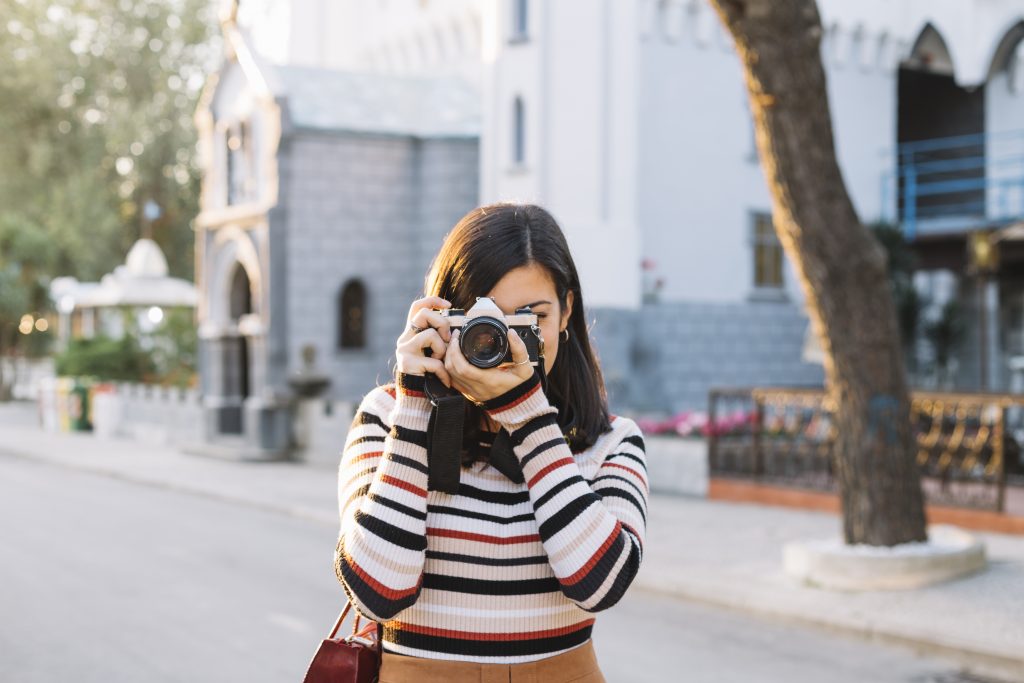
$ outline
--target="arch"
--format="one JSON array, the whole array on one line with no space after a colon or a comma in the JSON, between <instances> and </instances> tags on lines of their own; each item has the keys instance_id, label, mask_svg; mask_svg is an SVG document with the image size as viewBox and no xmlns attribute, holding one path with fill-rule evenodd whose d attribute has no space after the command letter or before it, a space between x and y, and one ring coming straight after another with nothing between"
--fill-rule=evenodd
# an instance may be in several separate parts
<instances>
[{"instance_id":1,"label":"arch","mask_svg":"<svg viewBox=\"0 0 1024 683\"><path fill-rule=\"evenodd\" d=\"M920 31L913 43L909 54L904 61L904 66L908 68L953 76L955 72L954 60L948 44L936 27L929 21Z\"/></svg>"},{"instance_id":2,"label":"arch","mask_svg":"<svg viewBox=\"0 0 1024 683\"><path fill-rule=\"evenodd\" d=\"M522 96L517 95L513 101L512 124L512 161L514 165L521 165L525 163L525 149L526 145L525 134L525 106Z\"/></svg>"},{"instance_id":3,"label":"arch","mask_svg":"<svg viewBox=\"0 0 1024 683\"><path fill-rule=\"evenodd\" d=\"M262 283L259 255L247 232L235 226L230 226L217 231L212 251L210 282L207 292L209 299L209 312L208 321L218 327L226 327L232 324L231 293L237 266L245 270L245 275L249 282L251 312L264 317L261 297Z\"/></svg>"},{"instance_id":4,"label":"arch","mask_svg":"<svg viewBox=\"0 0 1024 683\"><path fill-rule=\"evenodd\" d=\"M366 290L362 281L356 277L344 283L338 295L337 306L337 314L338 329L337 346L342 349L361 348L366 347Z\"/></svg>"},{"instance_id":5,"label":"arch","mask_svg":"<svg viewBox=\"0 0 1024 683\"><path fill-rule=\"evenodd\" d=\"M988 63L989 65L986 77L986 82L1001 71L1008 68L1018 46L1024 38L1024 21L1018 20L1006 28L1000 40L993 49Z\"/></svg>"},{"instance_id":6,"label":"arch","mask_svg":"<svg viewBox=\"0 0 1024 683\"><path fill-rule=\"evenodd\" d=\"M237 322L242 316L252 313L252 290L250 281L244 266L240 262L236 262L230 277L228 307L230 320Z\"/></svg>"}]
</instances>

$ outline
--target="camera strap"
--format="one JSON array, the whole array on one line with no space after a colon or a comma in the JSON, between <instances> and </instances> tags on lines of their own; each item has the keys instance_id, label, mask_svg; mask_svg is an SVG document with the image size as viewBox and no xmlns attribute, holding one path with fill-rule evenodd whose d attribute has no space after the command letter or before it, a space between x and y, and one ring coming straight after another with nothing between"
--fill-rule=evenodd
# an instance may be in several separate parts
<instances>
[{"instance_id":1,"label":"camera strap","mask_svg":"<svg viewBox=\"0 0 1024 683\"><path fill-rule=\"evenodd\" d=\"M460 479L461 453L463 435L465 399L459 392L449 389L432 372L425 373L425 392L433 407L427 427L428 471L428 489L453 494L458 492Z\"/></svg>"}]
</instances>

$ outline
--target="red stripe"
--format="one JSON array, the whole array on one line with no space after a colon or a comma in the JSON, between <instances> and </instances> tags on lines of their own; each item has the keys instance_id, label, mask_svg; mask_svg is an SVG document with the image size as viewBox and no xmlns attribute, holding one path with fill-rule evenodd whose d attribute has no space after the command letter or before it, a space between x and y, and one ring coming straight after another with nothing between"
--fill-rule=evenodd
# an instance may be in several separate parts
<instances>
[{"instance_id":1,"label":"red stripe","mask_svg":"<svg viewBox=\"0 0 1024 683\"><path fill-rule=\"evenodd\" d=\"M489 535L439 528L431 528L427 527L427 534L439 537L455 538L459 539L476 541L499 545L508 545L513 544L535 542L540 540L539 534L524 535L509 537L500 537Z\"/></svg>"},{"instance_id":2,"label":"red stripe","mask_svg":"<svg viewBox=\"0 0 1024 683\"><path fill-rule=\"evenodd\" d=\"M647 482L645 478L636 470L632 468L614 463L606 463L602 467L613 467L625 470L632 474L636 477L647 486Z\"/></svg>"},{"instance_id":3,"label":"red stripe","mask_svg":"<svg viewBox=\"0 0 1024 683\"><path fill-rule=\"evenodd\" d=\"M590 627L595 623L595 619L591 618L579 623L567 626L539 631L519 632L501 632L495 633L463 631L451 629L435 628L416 624L400 622L389 622L389 628L440 637L453 638L477 641L498 641L539 639L554 637L576 632Z\"/></svg>"},{"instance_id":4,"label":"red stripe","mask_svg":"<svg viewBox=\"0 0 1024 683\"><path fill-rule=\"evenodd\" d=\"M489 409L489 412L498 412L510 409L525 401L540 389L540 384L538 383L524 395L503 406Z\"/></svg>"},{"instance_id":5,"label":"red stripe","mask_svg":"<svg viewBox=\"0 0 1024 683\"><path fill-rule=\"evenodd\" d=\"M385 474L382 478L384 482L408 491L425 498L427 497L427 491L408 482Z\"/></svg>"},{"instance_id":6,"label":"red stripe","mask_svg":"<svg viewBox=\"0 0 1024 683\"><path fill-rule=\"evenodd\" d=\"M562 458L546 466L530 479L528 483L528 487L532 487L551 471L567 464L576 462L571 458Z\"/></svg>"},{"instance_id":7,"label":"red stripe","mask_svg":"<svg viewBox=\"0 0 1024 683\"><path fill-rule=\"evenodd\" d=\"M369 585L372 589L383 597L390 600L399 600L413 594L418 590L423 578L422 572L419 578L416 585L408 589L398 590L390 588L377 581L357 564L351 556L345 553L344 560L357 574L363 581Z\"/></svg>"},{"instance_id":8,"label":"red stripe","mask_svg":"<svg viewBox=\"0 0 1024 683\"><path fill-rule=\"evenodd\" d=\"M597 551L591 557L585 565L572 575L560 581L563 585L573 585L583 579L596 565L602 558L614 542L621 532L621 524L617 520L614 530Z\"/></svg>"},{"instance_id":9,"label":"red stripe","mask_svg":"<svg viewBox=\"0 0 1024 683\"><path fill-rule=\"evenodd\" d=\"M388 387L384 389L385 393L389 394L392 398L396 398L396 393L394 387L390 386L388 386Z\"/></svg>"},{"instance_id":10,"label":"red stripe","mask_svg":"<svg viewBox=\"0 0 1024 683\"><path fill-rule=\"evenodd\" d=\"M371 452L364 453L354 457L352 460L353 463L356 462L373 457L381 456L383 451L375 451Z\"/></svg>"},{"instance_id":11,"label":"red stripe","mask_svg":"<svg viewBox=\"0 0 1024 683\"><path fill-rule=\"evenodd\" d=\"M402 393L407 396L423 398L427 398L426 397L424 392L406 388L402 388Z\"/></svg>"}]
</instances>

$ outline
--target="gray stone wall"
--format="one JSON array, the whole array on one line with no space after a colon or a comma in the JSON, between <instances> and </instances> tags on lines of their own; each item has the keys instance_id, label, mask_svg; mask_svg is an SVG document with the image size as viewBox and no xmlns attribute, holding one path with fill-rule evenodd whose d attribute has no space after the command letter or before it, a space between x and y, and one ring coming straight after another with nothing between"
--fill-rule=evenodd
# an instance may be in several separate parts
<instances>
[{"instance_id":1,"label":"gray stone wall","mask_svg":"<svg viewBox=\"0 0 1024 683\"><path fill-rule=\"evenodd\" d=\"M587 312L595 321L592 332L606 378L612 412L667 414L687 410L706 410L709 390L714 387L735 387L759 385L822 385L824 378L822 366L802 362L800 356L808 320L797 305L786 302L751 302L736 303L669 302L646 305L637 313L601 308Z\"/></svg>"},{"instance_id":2,"label":"gray stone wall","mask_svg":"<svg viewBox=\"0 0 1024 683\"><path fill-rule=\"evenodd\" d=\"M288 224L285 255L275 254L274 259L284 258L287 283L288 339L287 366L289 374L301 368L301 348L310 343L317 349L317 367L331 378L329 398L355 402L376 385L391 380L395 341L401 333L409 305L420 295L425 272L445 233L461 215L476 205L477 144L475 140L416 140L409 137L298 131L288 141L282 153L287 156L287 170L282 178L281 199ZM367 347L363 349L338 349L338 299L342 286L351 278L360 278L367 289L366 330Z\"/></svg>"}]
</instances>

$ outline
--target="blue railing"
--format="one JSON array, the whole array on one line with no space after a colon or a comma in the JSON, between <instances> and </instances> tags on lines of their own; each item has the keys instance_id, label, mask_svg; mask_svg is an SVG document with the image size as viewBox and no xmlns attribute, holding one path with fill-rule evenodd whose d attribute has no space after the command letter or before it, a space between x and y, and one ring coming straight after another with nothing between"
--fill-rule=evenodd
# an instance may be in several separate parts
<instances>
[{"instance_id":1,"label":"blue railing","mask_svg":"<svg viewBox=\"0 0 1024 683\"><path fill-rule=\"evenodd\" d=\"M892 170L883 176L882 203L888 213L883 217L889 222L899 222L908 240L921 233L970 230L1013 222L1024 217L1024 130L997 133L966 135L909 142L898 145L890 161Z\"/></svg>"}]
</instances>

